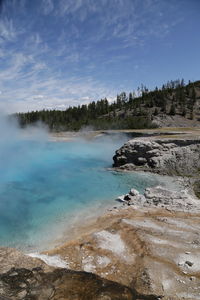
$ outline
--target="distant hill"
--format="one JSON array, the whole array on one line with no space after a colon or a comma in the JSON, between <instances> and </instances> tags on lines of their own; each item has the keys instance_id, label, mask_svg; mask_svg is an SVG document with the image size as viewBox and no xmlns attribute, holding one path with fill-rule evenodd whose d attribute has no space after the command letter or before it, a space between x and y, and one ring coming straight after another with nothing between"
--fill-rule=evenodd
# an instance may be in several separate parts
<instances>
[{"instance_id":1,"label":"distant hill","mask_svg":"<svg viewBox=\"0 0 200 300\"><path fill-rule=\"evenodd\" d=\"M79 130L83 127L91 127L94 129L130 129L149 128L167 126L176 126L181 127L196 126L200 125L200 81L190 82L186 85L183 80L177 80L173 81L169 81L160 88L156 88L153 90L149 90L143 85L137 89L137 97L134 92L127 95L124 91L116 97L116 101L109 103L107 99L102 99L96 102L92 102L86 105L70 107L65 110L48 110L34 111L26 113L19 113L14 115L18 120L21 127L25 127L40 121L46 124L51 131Z\"/></svg>"}]
</instances>

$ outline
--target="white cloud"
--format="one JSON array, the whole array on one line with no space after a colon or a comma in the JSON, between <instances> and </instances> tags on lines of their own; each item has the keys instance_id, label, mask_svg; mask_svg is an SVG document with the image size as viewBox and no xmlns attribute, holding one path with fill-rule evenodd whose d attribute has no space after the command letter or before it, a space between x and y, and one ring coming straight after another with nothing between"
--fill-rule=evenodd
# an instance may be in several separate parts
<instances>
[{"instance_id":1,"label":"white cloud","mask_svg":"<svg viewBox=\"0 0 200 300\"><path fill-rule=\"evenodd\" d=\"M0 19L0 36L3 40L10 41L11 41L16 38L17 33L15 29L13 24L13 20L11 19L9 19L5 17L5 18Z\"/></svg>"},{"instance_id":2,"label":"white cloud","mask_svg":"<svg viewBox=\"0 0 200 300\"><path fill-rule=\"evenodd\" d=\"M43 99L44 97L44 95L35 95L34 94L33 99Z\"/></svg>"},{"instance_id":3,"label":"white cloud","mask_svg":"<svg viewBox=\"0 0 200 300\"><path fill-rule=\"evenodd\" d=\"M48 28L41 28L38 33L34 21L28 25L28 29L17 26L11 18L4 18L0 20L0 42L2 46L0 50L0 56L3 62L0 69L0 88L3 92L0 96L0 108L9 111L23 111L46 108L64 108L70 105L84 103L106 97L111 101L116 93L112 86L102 80L96 80L96 73L101 67L105 73L110 65L130 59L128 52L118 52L122 50L126 51L125 47L140 46L145 45L145 41L149 36L162 37L170 32L177 22L164 20L166 5L156 0L146 0L142 1L136 0L101 0L97 1L91 0L41 0L42 19L48 18L50 13L56 24L63 24L61 29L54 32L54 25L48 24ZM82 22L89 21L90 30L85 30ZM16 43L13 47L7 47L8 42ZM17 1L11 1L13 7L17 8ZM138 70L138 62L131 68ZM25 3L21 8L25 15ZM107 56L108 51L113 52L112 56ZM25 38L20 38L20 34L25 34ZM82 72L83 76L76 75ZM92 77L87 74L92 74Z\"/></svg>"},{"instance_id":4,"label":"white cloud","mask_svg":"<svg viewBox=\"0 0 200 300\"><path fill-rule=\"evenodd\" d=\"M87 6L87 0L84 1L86 1L85 4L83 0L75 0L77 1L71 0L59 0L59 4L58 13L59 15L63 16L67 14L75 13L78 10L84 5Z\"/></svg>"},{"instance_id":5,"label":"white cloud","mask_svg":"<svg viewBox=\"0 0 200 300\"><path fill-rule=\"evenodd\" d=\"M0 108L7 112L13 112L28 111L42 109L65 109L69 106L84 104L88 103L93 100L97 100L106 96L109 98L114 97L116 91L105 86L101 83L91 78L72 78L67 80L53 77L49 77L48 79L42 81L40 80L34 81L33 78L28 78L24 80L23 86L18 86L13 89L9 89L5 91L0 97Z\"/></svg>"}]
</instances>

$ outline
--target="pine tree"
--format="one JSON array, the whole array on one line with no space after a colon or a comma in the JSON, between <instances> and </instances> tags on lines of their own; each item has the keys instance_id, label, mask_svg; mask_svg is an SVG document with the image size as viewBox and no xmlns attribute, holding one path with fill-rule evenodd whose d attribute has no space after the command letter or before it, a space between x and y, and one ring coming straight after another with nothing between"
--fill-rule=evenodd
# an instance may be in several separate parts
<instances>
[{"instance_id":1,"label":"pine tree","mask_svg":"<svg viewBox=\"0 0 200 300\"><path fill-rule=\"evenodd\" d=\"M190 113L190 119L193 120L194 118L193 108L192 110L191 108Z\"/></svg>"},{"instance_id":2,"label":"pine tree","mask_svg":"<svg viewBox=\"0 0 200 300\"><path fill-rule=\"evenodd\" d=\"M120 95L117 95L117 101L116 99L117 104L117 108L121 109L122 105L122 101Z\"/></svg>"},{"instance_id":3,"label":"pine tree","mask_svg":"<svg viewBox=\"0 0 200 300\"><path fill-rule=\"evenodd\" d=\"M196 100L196 93L194 85L192 87L192 97L191 95L193 106L195 104Z\"/></svg>"},{"instance_id":4,"label":"pine tree","mask_svg":"<svg viewBox=\"0 0 200 300\"><path fill-rule=\"evenodd\" d=\"M173 103L170 108L169 115L175 115L176 113L175 105Z\"/></svg>"},{"instance_id":5,"label":"pine tree","mask_svg":"<svg viewBox=\"0 0 200 300\"><path fill-rule=\"evenodd\" d=\"M154 116L157 116L158 114L158 108L155 108L154 112Z\"/></svg>"},{"instance_id":6,"label":"pine tree","mask_svg":"<svg viewBox=\"0 0 200 300\"><path fill-rule=\"evenodd\" d=\"M186 110L185 105L182 109L182 116L185 117L186 115Z\"/></svg>"},{"instance_id":7,"label":"pine tree","mask_svg":"<svg viewBox=\"0 0 200 300\"><path fill-rule=\"evenodd\" d=\"M129 101L131 105L133 100L133 95L130 91L129 96Z\"/></svg>"}]
</instances>

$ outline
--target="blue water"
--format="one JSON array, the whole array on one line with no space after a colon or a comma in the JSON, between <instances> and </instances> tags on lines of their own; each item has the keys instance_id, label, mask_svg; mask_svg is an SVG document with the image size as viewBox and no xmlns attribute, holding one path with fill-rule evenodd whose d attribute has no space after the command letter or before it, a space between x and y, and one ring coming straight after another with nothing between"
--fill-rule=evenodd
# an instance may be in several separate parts
<instances>
[{"instance_id":1,"label":"blue water","mask_svg":"<svg viewBox=\"0 0 200 300\"><path fill-rule=\"evenodd\" d=\"M70 226L68 219L87 207L89 212L89 208L97 206L100 203L115 205L114 199L119 195L125 193L133 186L142 192L146 186L157 184L157 177L146 175L126 173L126 174L106 170L112 165L112 157L116 149L124 143L123 137L119 139L101 138L91 141L76 140L69 142L53 142L38 140L24 140L15 138L12 142L12 138L5 143L0 145L0 245L28 249L33 249L38 248L48 240L53 238L53 226L66 221L66 226Z\"/></svg>"}]
</instances>

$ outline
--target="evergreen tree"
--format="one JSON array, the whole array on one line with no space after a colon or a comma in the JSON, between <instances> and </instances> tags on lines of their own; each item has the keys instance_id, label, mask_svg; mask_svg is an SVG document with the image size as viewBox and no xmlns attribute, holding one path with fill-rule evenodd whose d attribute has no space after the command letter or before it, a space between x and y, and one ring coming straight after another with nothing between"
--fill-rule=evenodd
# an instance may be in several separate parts
<instances>
[{"instance_id":1,"label":"evergreen tree","mask_svg":"<svg viewBox=\"0 0 200 300\"><path fill-rule=\"evenodd\" d=\"M158 108L155 108L154 112L154 116L157 116L158 114Z\"/></svg>"},{"instance_id":2,"label":"evergreen tree","mask_svg":"<svg viewBox=\"0 0 200 300\"><path fill-rule=\"evenodd\" d=\"M192 94L191 98L192 96L192 100L193 106L195 104L196 100L196 93L194 85L192 87Z\"/></svg>"},{"instance_id":3,"label":"evergreen tree","mask_svg":"<svg viewBox=\"0 0 200 300\"><path fill-rule=\"evenodd\" d=\"M38 122L43 122L48 126L50 130L79 130L82 126L89 125L99 129L110 128L132 128L142 128L142 126L150 126L150 116L159 114L160 111L166 114L166 109L170 115L180 114L184 117L188 115L191 119L195 117L196 110L195 107L197 99L197 87L200 87L200 81L194 82L195 83L190 82L186 86L183 80L175 80L173 81L169 81L163 85L161 89L155 88L155 90L149 91L143 84L137 91L137 96L133 93L129 93L128 100L126 93L123 92L117 96L116 102L111 103L105 98L97 101L93 101L87 105L86 104L66 108L68 109L62 111L58 110L50 110L32 111L25 113L16 114L10 117L17 117L18 120L21 127L25 127L30 124L34 124Z\"/></svg>"},{"instance_id":4,"label":"evergreen tree","mask_svg":"<svg viewBox=\"0 0 200 300\"><path fill-rule=\"evenodd\" d=\"M186 115L186 110L185 105L182 109L182 116L185 117Z\"/></svg>"},{"instance_id":5,"label":"evergreen tree","mask_svg":"<svg viewBox=\"0 0 200 300\"><path fill-rule=\"evenodd\" d=\"M117 95L117 108L121 109L122 105L122 101L120 95Z\"/></svg>"},{"instance_id":6,"label":"evergreen tree","mask_svg":"<svg viewBox=\"0 0 200 300\"><path fill-rule=\"evenodd\" d=\"M176 113L175 105L173 103L170 108L169 115L175 115Z\"/></svg>"},{"instance_id":7,"label":"evergreen tree","mask_svg":"<svg viewBox=\"0 0 200 300\"><path fill-rule=\"evenodd\" d=\"M131 105L133 100L133 95L130 91L129 96L129 101Z\"/></svg>"}]
</instances>

